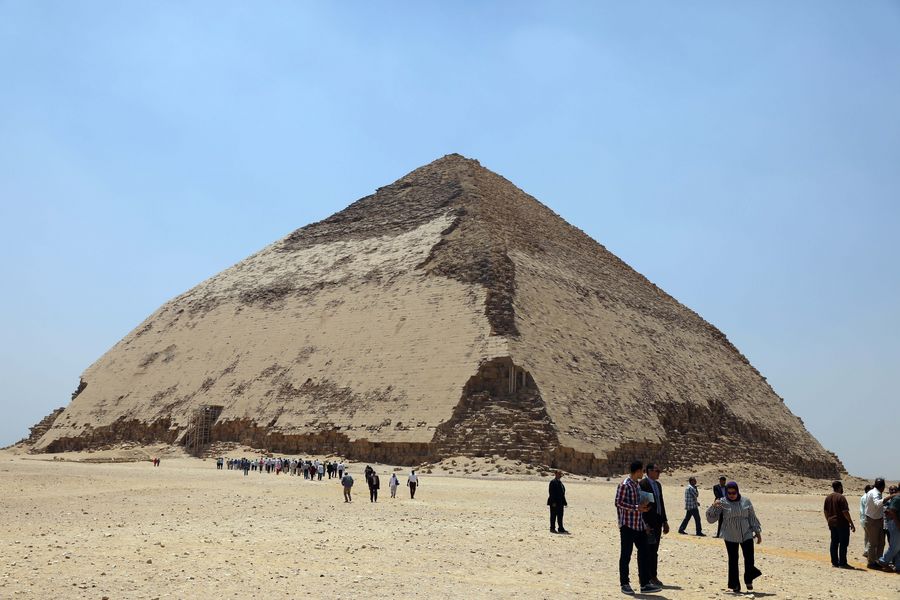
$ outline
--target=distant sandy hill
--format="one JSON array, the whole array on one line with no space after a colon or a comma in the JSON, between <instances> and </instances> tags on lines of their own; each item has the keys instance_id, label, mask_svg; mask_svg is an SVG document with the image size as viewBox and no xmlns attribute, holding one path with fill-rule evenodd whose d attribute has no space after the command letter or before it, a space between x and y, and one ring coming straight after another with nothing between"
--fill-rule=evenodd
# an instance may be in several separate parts
<instances>
[{"instance_id":1,"label":"distant sandy hill","mask_svg":"<svg viewBox=\"0 0 900 600\"><path fill-rule=\"evenodd\" d=\"M673 467L722 462L748 462L830 478L843 470L836 456L826 451L723 334L539 202L475 161L453 154L426 165L322 221L300 229L163 305L86 370L70 405L41 434L34 449L53 452L95 447L115 442L177 442L190 435L191 416L200 405L216 406L210 441L233 441L283 452L333 453L403 465L453 456L502 456L589 474L617 473L634 456L661 459Z\"/></svg>"}]
</instances>

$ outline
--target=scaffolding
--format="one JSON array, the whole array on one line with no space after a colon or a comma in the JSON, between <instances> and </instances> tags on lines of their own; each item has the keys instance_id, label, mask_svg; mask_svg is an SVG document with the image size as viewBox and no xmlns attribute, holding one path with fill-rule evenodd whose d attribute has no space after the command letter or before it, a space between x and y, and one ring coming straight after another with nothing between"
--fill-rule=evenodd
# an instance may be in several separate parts
<instances>
[{"instance_id":1,"label":"scaffolding","mask_svg":"<svg viewBox=\"0 0 900 600\"><path fill-rule=\"evenodd\" d=\"M204 448L210 441L212 427L224 408L223 406L207 405L202 405L193 412L184 439L184 444L187 451L194 456L200 456Z\"/></svg>"}]
</instances>

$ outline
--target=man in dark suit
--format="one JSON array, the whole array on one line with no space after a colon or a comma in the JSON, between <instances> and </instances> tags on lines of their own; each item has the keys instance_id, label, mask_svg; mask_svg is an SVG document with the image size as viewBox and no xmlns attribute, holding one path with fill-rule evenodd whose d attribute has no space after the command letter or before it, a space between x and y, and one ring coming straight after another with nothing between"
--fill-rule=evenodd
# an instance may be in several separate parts
<instances>
[{"instance_id":1,"label":"man in dark suit","mask_svg":"<svg viewBox=\"0 0 900 600\"><path fill-rule=\"evenodd\" d=\"M653 463L648 463L645 473L645 477L640 482L641 491L652 493L654 497L654 502L649 511L642 513L647 532L648 550L647 566L650 583L659 586L663 585L657 575L659 545L663 534L668 534L669 530L663 495L662 486L658 479L661 471L658 466Z\"/></svg>"},{"instance_id":2,"label":"man in dark suit","mask_svg":"<svg viewBox=\"0 0 900 600\"><path fill-rule=\"evenodd\" d=\"M713 486L714 501L720 498L724 500L726 496L725 488L727 480L725 476L720 476L719 483ZM721 513L718 520L717 532L716 537L720 537L721 531L721 526L723 517Z\"/></svg>"},{"instance_id":3,"label":"man in dark suit","mask_svg":"<svg viewBox=\"0 0 900 600\"><path fill-rule=\"evenodd\" d=\"M549 484L549 495L547 504L550 508L550 533L568 534L569 532L563 528L563 523L564 507L568 505L565 496L565 488L561 481L562 472L558 470L554 474L554 478Z\"/></svg>"}]
</instances>

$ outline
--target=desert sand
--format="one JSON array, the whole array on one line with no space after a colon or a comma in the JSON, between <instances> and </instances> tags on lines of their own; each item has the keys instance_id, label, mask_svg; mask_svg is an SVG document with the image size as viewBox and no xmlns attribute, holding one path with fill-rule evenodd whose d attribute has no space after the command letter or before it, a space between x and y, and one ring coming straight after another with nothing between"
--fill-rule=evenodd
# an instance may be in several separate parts
<instances>
[{"instance_id":1,"label":"desert sand","mask_svg":"<svg viewBox=\"0 0 900 600\"><path fill-rule=\"evenodd\" d=\"M354 503L344 504L338 481L307 482L301 478L215 469L215 460L189 458L176 451L153 447L53 456L0 450L0 504L4 517L0 526L0 598L380 598L620 598L617 572L618 540L613 502L616 480L568 476L566 525L572 536L550 535L545 501L549 477L516 471L516 464L462 458L446 461L424 475L415 501L402 486L395 500L390 499L386 480L395 468L405 481L406 468L377 465L383 484L378 504L369 502L360 464L351 465L356 481ZM820 511L828 483L764 471L744 472L744 490L753 500L764 528L763 544L757 547L758 565L764 573L751 597L791 598L898 598L898 576L862 569L862 534L852 534L850 560L860 571L832 570L827 554L828 532ZM662 542L659 577L668 586L654 598L704 598L735 597L724 589L726 570L724 545L720 540L675 534L681 516L683 472L662 477L672 531ZM701 503L709 503L715 468L701 474ZM155 468L147 461L114 463L153 455L162 455L162 466ZM856 503L858 481L847 482L851 509Z\"/></svg>"}]
</instances>

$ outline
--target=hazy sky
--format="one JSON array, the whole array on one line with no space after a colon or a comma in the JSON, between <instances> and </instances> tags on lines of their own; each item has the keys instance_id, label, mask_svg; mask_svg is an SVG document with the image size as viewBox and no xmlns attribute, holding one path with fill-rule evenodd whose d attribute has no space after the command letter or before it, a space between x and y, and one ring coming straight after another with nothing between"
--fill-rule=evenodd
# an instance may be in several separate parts
<instances>
[{"instance_id":1,"label":"hazy sky","mask_svg":"<svg viewBox=\"0 0 900 600\"><path fill-rule=\"evenodd\" d=\"M414 168L453 151L473 157L525 189L723 331L763 374L807 427L856 474L900 477L892 435L900 428L900 266L900 3L894 1L709 3L671 2L376 2L306 3L0 1L0 387L0 444L13 443L52 408L66 405L82 371L162 303L302 225L323 218Z\"/></svg>"}]
</instances>

